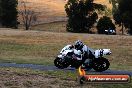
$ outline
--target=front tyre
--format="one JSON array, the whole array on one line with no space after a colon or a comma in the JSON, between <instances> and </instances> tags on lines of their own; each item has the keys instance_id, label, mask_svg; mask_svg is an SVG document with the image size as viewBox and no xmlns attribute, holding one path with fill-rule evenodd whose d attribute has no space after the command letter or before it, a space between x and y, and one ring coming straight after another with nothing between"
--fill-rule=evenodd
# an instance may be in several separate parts
<instances>
[{"instance_id":1,"label":"front tyre","mask_svg":"<svg viewBox=\"0 0 132 88\"><path fill-rule=\"evenodd\" d=\"M100 72L104 71L108 69L110 65L109 61L105 58L101 57L103 58L98 58L94 60L93 59L92 65L93 69L98 72Z\"/></svg>"},{"instance_id":2,"label":"front tyre","mask_svg":"<svg viewBox=\"0 0 132 88\"><path fill-rule=\"evenodd\" d=\"M61 60L62 59L57 57L54 61L54 65L57 67L61 69L65 68L64 67L61 61Z\"/></svg>"},{"instance_id":3,"label":"front tyre","mask_svg":"<svg viewBox=\"0 0 132 88\"><path fill-rule=\"evenodd\" d=\"M69 64L66 60L67 59L63 59L58 57L54 60L54 65L59 68L62 69L66 68L70 65Z\"/></svg>"}]
</instances>

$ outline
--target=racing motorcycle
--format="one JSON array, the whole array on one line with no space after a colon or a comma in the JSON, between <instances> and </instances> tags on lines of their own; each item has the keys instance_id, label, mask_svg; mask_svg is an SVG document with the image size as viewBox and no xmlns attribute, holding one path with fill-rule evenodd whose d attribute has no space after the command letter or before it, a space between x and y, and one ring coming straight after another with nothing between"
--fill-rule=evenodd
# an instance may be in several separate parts
<instances>
[{"instance_id":1,"label":"racing motorcycle","mask_svg":"<svg viewBox=\"0 0 132 88\"><path fill-rule=\"evenodd\" d=\"M87 69L93 69L98 72L100 72L104 71L108 69L110 65L109 61L103 56L108 55L112 54L111 53L110 49L100 49L94 50L90 48L89 49L89 53L88 57L83 56L83 55L80 50L72 49L67 49L63 48L60 53L55 59L54 61L54 65L59 68L62 69L69 67L69 66L72 67L76 68L76 69L83 65L84 65L84 68Z\"/></svg>"}]
</instances>

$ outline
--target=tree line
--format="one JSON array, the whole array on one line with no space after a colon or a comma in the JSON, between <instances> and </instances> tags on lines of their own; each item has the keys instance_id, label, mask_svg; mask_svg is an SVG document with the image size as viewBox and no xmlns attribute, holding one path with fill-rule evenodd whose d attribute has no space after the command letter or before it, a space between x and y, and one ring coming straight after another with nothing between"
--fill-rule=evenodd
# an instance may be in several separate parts
<instances>
[{"instance_id":1,"label":"tree line","mask_svg":"<svg viewBox=\"0 0 132 88\"><path fill-rule=\"evenodd\" d=\"M38 12L36 12L32 9L27 7L29 6L26 5L27 2L23 0L19 0L19 2L18 4L18 0L0 0L0 23L2 27L14 28L18 28L18 25L21 23L19 22L20 20L21 21L25 28L25 30L29 30L32 24L34 24L37 20L37 18ZM18 15L20 19L19 20L19 21L18 20Z\"/></svg>"},{"instance_id":2,"label":"tree line","mask_svg":"<svg viewBox=\"0 0 132 88\"><path fill-rule=\"evenodd\" d=\"M78 33L85 32L90 33L90 29L96 24L97 24L96 26L98 30L98 33L103 34L105 33L105 30L110 29L115 29L115 24L116 24L122 27L122 35L127 27L129 35L130 34L132 34L132 0L109 0L113 7L112 10L112 15L115 23L113 23L112 19L106 15L103 15L103 16L99 18L98 13L98 11L102 11L106 10L106 6L105 6L101 4L94 3L94 0L68 0L65 6L65 10L68 18L68 21L66 26L66 30L72 32L80 32ZM33 23L37 20L37 14L34 10L28 9L25 2L22 0L21 1L22 8L19 12L18 7L18 0L0 0L0 22L1 26L5 27L18 28L18 23L19 25L18 19L18 15L21 16L23 24L24 24L26 30L28 30L32 24Z\"/></svg>"},{"instance_id":3,"label":"tree line","mask_svg":"<svg viewBox=\"0 0 132 88\"><path fill-rule=\"evenodd\" d=\"M110 0L111 4L112 2L113 7L112 11L113 13L113 17L115 21L115 23L122 27L122 34L124 32L124 28L128 28L129 30L128 31L131 35L132 33L132 0Z\"/></svg>"},{"instance_id":4,"label":"tree line","mask_svg":"<svg viewBox=\"0 0 132 88\"><path fill-rule=\"evenodd\" d=\"M112 10L112 14L115 22L115 24L114 24L111 18L106 16L107 15L102 16L99 20L97 12L99 10L105 10L106 6L104 6L100 4L94 3L94 0L68 0L67 4L65 6L65 10L68 18L68 22L66 27L67 31L74 32L88 32L89 34L89 31L93 26L96 22L97 24L96 28L97 26L98 33L103 34L105 33L105 30L111 29L115 29L115 25L116 24L119 24L117 25L122 26L122 35L124 31L123 27L124 28L125 26L125 29L128 28L128 33L131 34L132 34L132 0L109 0L110 4L111 2L113 7Z\"/></svg>"}]
</instances>

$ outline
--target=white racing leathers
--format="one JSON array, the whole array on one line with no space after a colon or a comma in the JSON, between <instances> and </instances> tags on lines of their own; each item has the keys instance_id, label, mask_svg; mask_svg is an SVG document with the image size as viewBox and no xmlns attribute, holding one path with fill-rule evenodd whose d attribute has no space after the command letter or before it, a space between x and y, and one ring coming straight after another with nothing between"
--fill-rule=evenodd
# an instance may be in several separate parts
<instances>
[{"instance_id":1,"label":"white racing leathers","mask_svg":"<svg viewBox=\"0 0 132 88\"><path fill-rule=\"evenodd\" d=\"M92 58L95 57L93 58L98 58L103 56L106 55L110 55L111 53L110 49L100 49L94 50L85 45L84 45L82 49L83 54L84 64L86 63L89 64ZM92 55L93 57L91 57Z\"/></svg>"},{"instance_id":2,"label":"white racing leathers","mask_svg":"<svg viewBox=\"0 0 132 88\"><path fill-rule=\"evenodd\" d=\"M94 50L85 45L84 45L81 51L82 51L83 55L82 54L82 59L84 63L85 64L89 65L90 61L90 57L89 56L90 54L94 55Z\"/></svg>"}]
</instances>

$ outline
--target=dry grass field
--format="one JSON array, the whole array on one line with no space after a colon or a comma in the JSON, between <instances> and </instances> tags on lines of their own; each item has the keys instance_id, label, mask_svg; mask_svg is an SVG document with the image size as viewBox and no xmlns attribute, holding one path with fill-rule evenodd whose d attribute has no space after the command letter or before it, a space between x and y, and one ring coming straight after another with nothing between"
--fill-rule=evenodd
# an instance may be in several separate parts
<instances>
[{"instance_id":1,"label":"dry grass field","mask_svg":"<svg viewBox=\"0 0 132 88\"><path fill-rule=\"evenodd\" d=\"M67 72L62 71L56 72L58 71L50 71L48 72L36 70L25 69L11 68L0 68L0 88L131 88L132 84L132 83L122 84L103 84L105 83L101 84L86 84L88 83L81 85L77 82L77 81L76 77L78 76L77 73L73 72L69 72L65 71Z\"/></svg>"},{"instance_id":2,"label":"dry grass field","mask_svg":"<svg viewBox=\"0 0 132 88\"><path fill-rule=\"evenodd\" d=\"M66 26L67 22L62 21L60 22L54 22L42 24L35 25L31 27L31 30L36 30L48 32L53 32L66 33L67 31L66 30ZM116 31L117 35L122 35L121 26L120 28L117 24L116 27ZM99 34L97 33L97 29L98 28L94 27L90 29L90 32L94 34ZM124 34L127 35L128 35L127 32L128 34L128 30L126 29L124 29ZM21 26L20 28L22 28Z\"/></svg>"},{"instance_id":3,"label":"dry grass field","mask_svg":"<svg viewBox=\"0 0 132 88\"><path fill-rule=\"evenodd\" d=\"M54 22L42 24L35 25L31 27L31 30L36 30L43 31L52 32L56 32L61 33L59 32L64 33L68 32L66 30L66 23L68 22L63 22L65 21L61 22Z\"/></svg>"},{"instance_id":4,"label":"dry grass field","mask_svg":"<svg viewBox=\"0 0 132 88\"><path fill-rule=\"evenodd\" d=\"M49 76L50 72L46 72L48 73L41 71L27 69L23 69L11 68L0 68L0 88L63 88L74 87L78 88L80 87L77 83L76 81L75 83L75 79L68 78L64 78L63 76L67 77L71 77L67 75L70 75L71 73L64 74L64 72L61 73L59 78L59 73L58 76L54 74L55 75L50 75ZM87 88L86 85L85 88Z\"/></svg>"},{"instance_id":5,"label":"dry grass field","mask_svg":"<svg viewBox=\"0 0 132 88\"><path fill-rule=\"evenodd\" d=\"M66 0L23 0L24 1L28 2L25 4L30 8L35 10L33 11L40 12L39 16L38 17L38 21L39 25L41 23L46 23L58 21L66 21L67 17L66 19L66 15L64 7L66 3ZM108 0L95 0L96 3L101 3L99 4L107 5L108 8L111 8L111 5L110 5ZM22 0L19 0L19 2L22 1Z\"/></svg>"},{"instance_id":6,"label":"dry grass field","mask_svg":"<svg viewBox=\"0 0 132 88\"><path fill-rule=\"evenodd\" d=\"M41 23L47 23L57 21L65 21L66 20L66 16L64 8L64 6L66 2L63 0L22 0L27 2L26 4L28 8L32 9L37 12L41 12L40 13L38 16L38 21L39 25ZM19 0L19 2L23 1L21 0Z\"/></svg>"}]
</instances>

